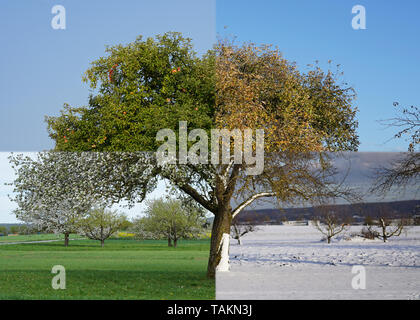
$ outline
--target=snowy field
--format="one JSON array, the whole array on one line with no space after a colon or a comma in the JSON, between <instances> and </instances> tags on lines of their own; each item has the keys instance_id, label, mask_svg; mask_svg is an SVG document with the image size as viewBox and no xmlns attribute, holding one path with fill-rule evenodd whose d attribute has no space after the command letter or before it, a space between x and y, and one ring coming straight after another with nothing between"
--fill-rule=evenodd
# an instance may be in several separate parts
<instances>
[{"instance_id":1,"label":"snowy field","mask_svg":"<svg viewBox=\"0 0 420 320\"><path fill-rule=\"evenodd\" d=\"M236 240L231 239L230 254L231 272L218 272L216 276L216 299L420 299L420 226L410 227L399 237L392 238L386 243L376 240L363 241L359 239L347 240L343 238L334 241L330 244L320 241L322 234L311 226L259 226L258 231L245 235L242 239L242 246L238 245ZM353 289L352 284L353 278L363 276L359 271L352 273L353 266L364 266L366 289ZM359 231L363 227L353 226L346 234Z\"/></svg>"}]
</instances>

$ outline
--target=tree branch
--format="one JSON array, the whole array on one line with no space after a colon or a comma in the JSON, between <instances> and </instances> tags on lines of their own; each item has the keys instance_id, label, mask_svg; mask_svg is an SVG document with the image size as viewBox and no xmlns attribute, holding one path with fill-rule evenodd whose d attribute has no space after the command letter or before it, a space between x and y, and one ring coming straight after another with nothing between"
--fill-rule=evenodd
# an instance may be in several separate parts
<instances>
[{"instance_id":1,"label":"tree branch","mask_svg":"<svg viewBox=\"0 0 420 320\"><path fill-rule=\"evenodd\" d=\"M233 218L243 210L243 209L254 201L260 198L267 197L274 197L276 194L273 192L260 192L262 193L255 194L246 200L244 201L239 205L232 211L232 218Z\"/></svg>"}]
</instances>

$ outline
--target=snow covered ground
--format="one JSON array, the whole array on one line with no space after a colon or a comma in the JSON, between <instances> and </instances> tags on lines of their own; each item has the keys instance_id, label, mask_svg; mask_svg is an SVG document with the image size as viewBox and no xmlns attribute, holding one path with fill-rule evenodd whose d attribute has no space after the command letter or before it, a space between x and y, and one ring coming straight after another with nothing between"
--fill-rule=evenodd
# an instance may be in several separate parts
<instances>
[{"instance_id":1,"label":"snow covered ground","mask_svg":"<svg viewBox=\"0 0 420 320\"><path fill-rule=\"evenodd\" d=\"M231 238L230 255L231 272L218 272L216 276L216 299L420 299L420 227L411 227L399 237L392 238L386 243L376 240L361 241L359 238L352 241L341 239L335 240L330 244L320 241L322 234L311 226L260 226L258 231L245 235L240 246ZM366 289L353 289L352 284L362 276L359 269L352 273L353 266L363 266L366 274ZM346 234L359 231L361 227L353 226Z\"/></svg>"}]
</instances>

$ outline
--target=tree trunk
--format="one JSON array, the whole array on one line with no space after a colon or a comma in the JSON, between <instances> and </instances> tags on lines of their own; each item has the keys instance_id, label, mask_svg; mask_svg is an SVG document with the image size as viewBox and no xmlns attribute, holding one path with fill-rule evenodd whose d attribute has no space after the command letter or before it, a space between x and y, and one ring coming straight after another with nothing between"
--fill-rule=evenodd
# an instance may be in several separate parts
<instances>
[{"instance_id":1,"label":"tree trunk","mask_svg":"<svg viewBox=\"0 0 420 320\"><path fill-rule=\"evenodd\" d=\"M233 224L232 226L234 230L234 235L235 233L234 240L235 238L238 242L238 245L241 245L241 238L240 231L238 229L236 224Z\"/></svg>"},{"instance_id":2,"label":"tree trunk","mask_svg":"<svg viewBox=\"0 0 420 320\"><path fill-rule=\"evenodd\" d=\"M170 237L168 237L168 247L172 247L172 241Z\"/></svg>"},{"instance_id":3,"label":"tree trunk","mask_svg":"<svg viewBox=\"0 0 420 320\"><path fill-rule=\"evenodd\" d=\"M222 257L222 251L224 248L225 256L229 245L229 238L232 219L231 211L229 206L223 208L219 208L219 212L215 215L212 228L210 253L209 257L207 275L208 278L215 278L216 269L221 261ZM229 261L223 261L226 263Z\"/></svg>"},{"instance_id":4,"label":"tree trunk","mask_svg":"<svg viewBox=\"0 0 420 320\"><path fill-rule=\"evenodd\" d=\"M101 243L101 247L104 247L104 240L102 238Z\"/></svg>"},{"instance_id":5,"label":"tree trunk","mask_svg":"<svg viewBox=\"0 0 420 320\"><path fill-rule=\"evenodd\" d=\"M173 230L173 234L174 240L173 238L174 248L178 247L177 246L177 239L178 241L176 226L174 226Z\"/></svg>"},{"instance_id":6,"label":"tree trunk","mask_svg":"<svg viewBox=\"0 0 420 320\"><path fill-rule=\"evenodd\" d=\"M383 242L387 242L386 224L384 220L384 219L381 218L380 221L382 229L383 238Z\"/></svg>"},{"instance_id":7,"label":"tree trunk","mask_svg":"<svg viewBox=\"0 0 420 320\"><path fill-rule=\"evenodd\" d=\"M65 233L64 236L64 246L67 247L68 247L69 243L69 233Z\"/></svg>"}]
</instances>

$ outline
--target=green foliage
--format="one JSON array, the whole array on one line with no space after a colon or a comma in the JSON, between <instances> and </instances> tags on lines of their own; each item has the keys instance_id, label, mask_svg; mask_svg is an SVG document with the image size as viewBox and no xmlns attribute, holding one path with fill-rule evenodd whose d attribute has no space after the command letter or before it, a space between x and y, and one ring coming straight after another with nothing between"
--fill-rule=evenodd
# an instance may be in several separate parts
<instances>
[{"instance_id":1,"label":"green foliage","mask_svg":"<svg viewBox=\"0 0 420 320\"><path fill-rule=\"evenodd\" d=\"M184 206L182 201L172 199L166 200L162 198L151 201L148 201L144 217L137 219L135 223L136 227L135 231L139 237L160 239L164 238L168 239L168 242L171 246L173 240L175 247L177 243L177 240L183 238L185 239L198 237L203 231L203 226L205 223L205 217L201 211L192 206Z\"/></svg>"},{"instance_id":2,"label":"green foliage","mask_svg":"<svg viewBox=\"0 0 420 320\"><path fill-rule=\"evenodd\" d=\"M19 232L19 227L17 226L11 226L10 229L10 233L14 234L18 234Z\"/></svg>"},{"instance_id":3,"label":"green foliage","mask_svg":"<svg viewBox=\"0 0 420 320\"><path fill-rule=\"evenodd\" d=\"M99 240L103 246L105 240L112 236L116 232L121 229L128 226L128 221L126 216L115 211L106 210L103 208L95 208L89 212L87 216L83 218L78 220L77 227L81 233L90 239L95 240Z\"/></svg>"},{"instance_id":4,"label":"green foliage","mask_svg":"<svg viewBox=\"0 0 420 320\"><path fill-rule=\"evenodd\" d=\"M160 129L167 128L177 129L180 120L189 120L189 128L198 128L209 129L212 125L215 101L214 76L214 54L210 52L199 58L192 49L191 40L183 37L178 33L171 32L160 36L143 40L141 36L135 41L125 46L119 45L107 49L108 56L100 58L92 63L91 68L86 71L84 78L94 92L90 97L88 107L73 108L66 103L60 117L46 117L51 138L55 140L57 150L74 151L98 150L111 151L148 151L156 149L156 134Z\"/></svg>"},{"instance_id":5,"label":"green foliage","mask_svg":"<svg viewBox=\"0 0 420 320\"><path fill-rule=\"evenodd\" d=\"M3 226L0 226L0 234L4 236L6 236L8 234L8 230L7 227Z\"/></svg>"}]
</instances>

